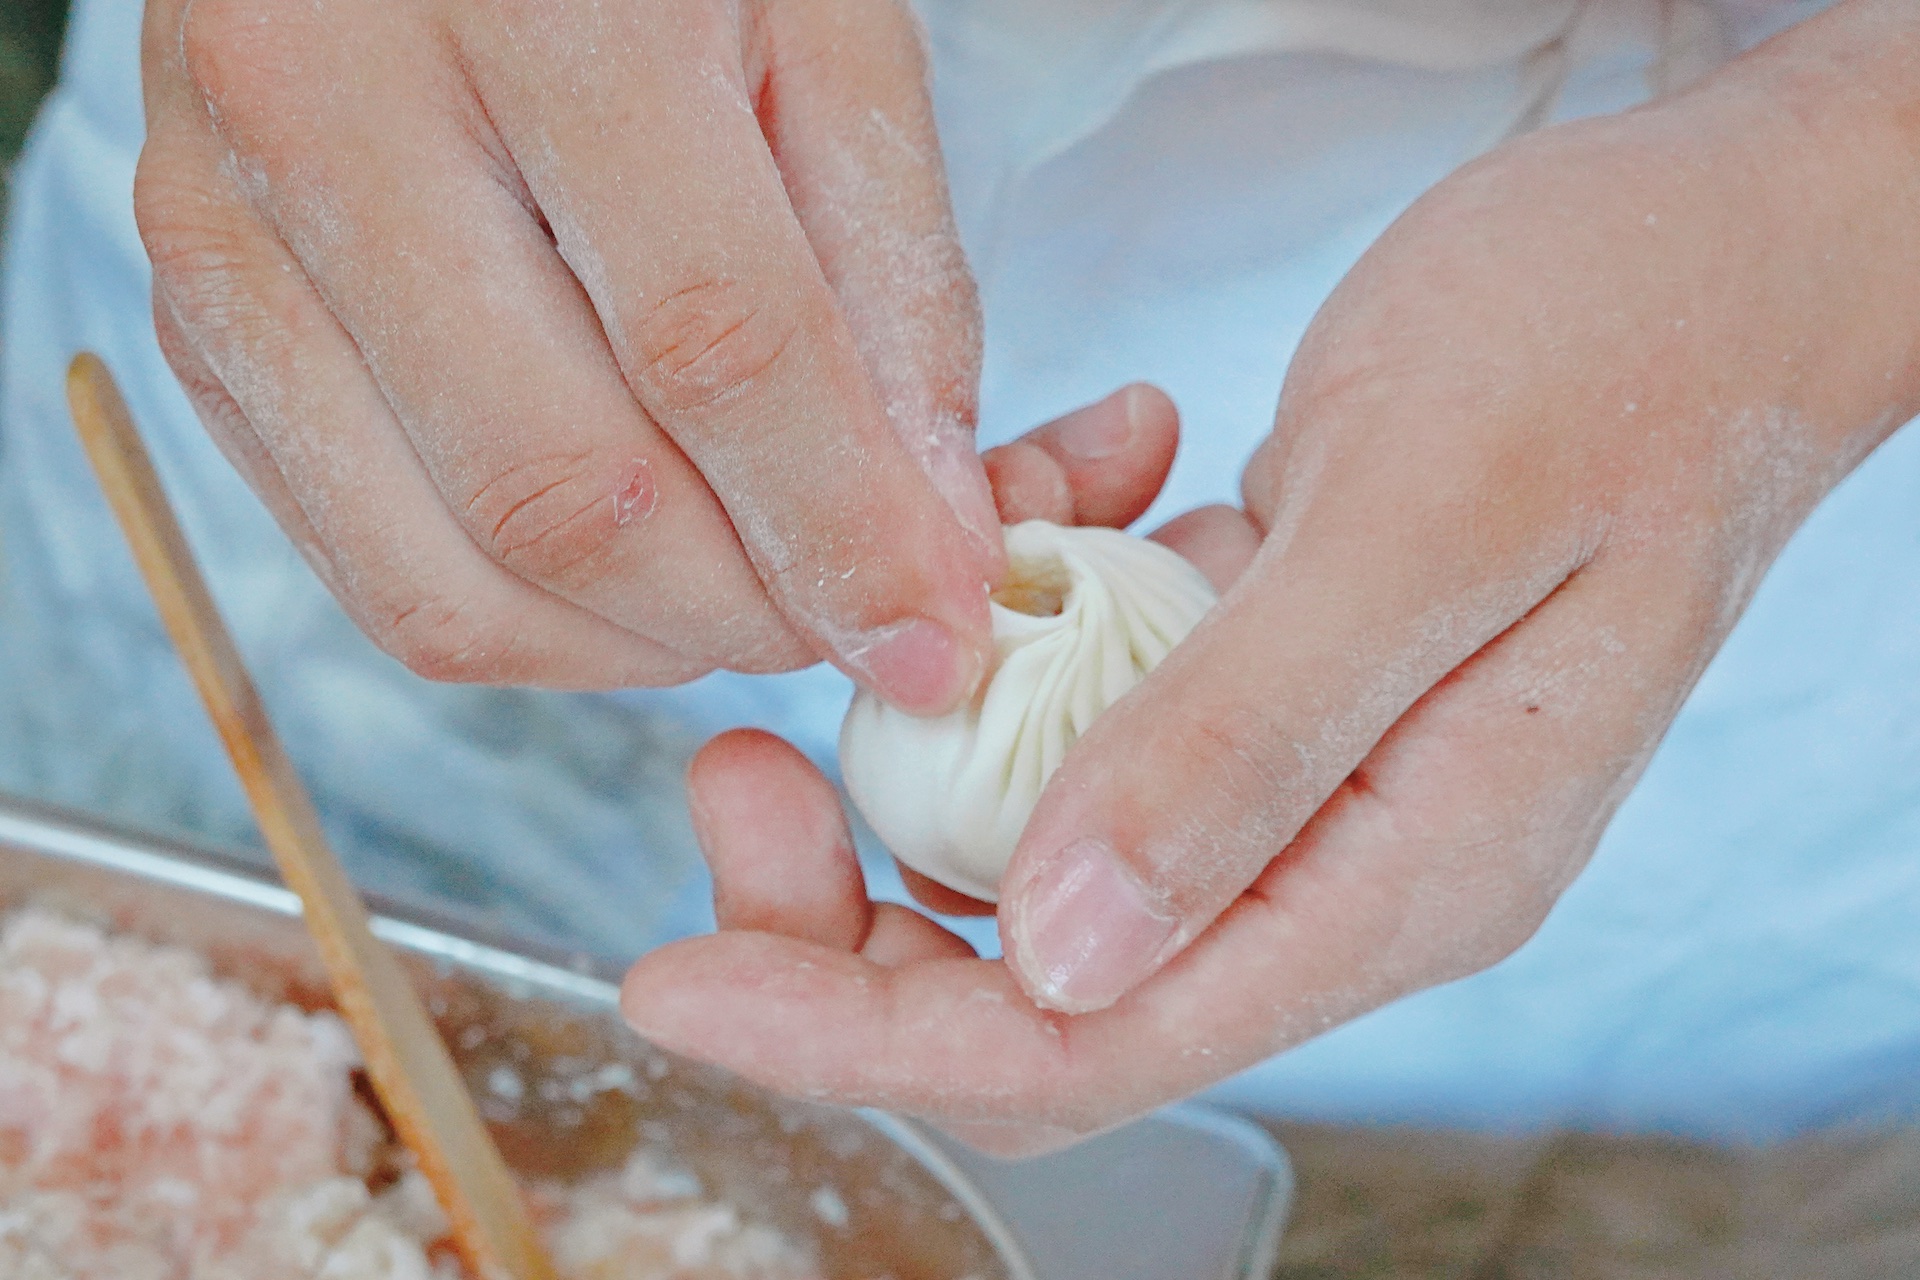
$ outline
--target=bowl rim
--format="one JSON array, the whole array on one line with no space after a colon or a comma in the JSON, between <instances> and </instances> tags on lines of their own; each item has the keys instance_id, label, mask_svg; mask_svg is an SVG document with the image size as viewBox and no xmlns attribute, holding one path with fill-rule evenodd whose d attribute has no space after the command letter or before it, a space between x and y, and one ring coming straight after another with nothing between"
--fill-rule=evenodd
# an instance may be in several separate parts
<instances>
[{"instance_id":1,"label":"bowl rim","mask_svg":"<svg viewBox=\"0 0 1920 1280\"><path fill-rule=\"evenodd\" d=\"M258 856L143 830L60 805L0 791L0 858L14 850L297 920L302 913L299 899ZM619 1017L620 968L612 959L583 952L571 952L438 908L366 891L373 935L405 952L478 975L517 997L539 994L584 1012ZM844 1108L929 1173L966 1213L1004 1266L1007 1280L1039 1280L1027 1251L982 1187L912 1121L874 1108Z\"/></svg>"}]
</instances>

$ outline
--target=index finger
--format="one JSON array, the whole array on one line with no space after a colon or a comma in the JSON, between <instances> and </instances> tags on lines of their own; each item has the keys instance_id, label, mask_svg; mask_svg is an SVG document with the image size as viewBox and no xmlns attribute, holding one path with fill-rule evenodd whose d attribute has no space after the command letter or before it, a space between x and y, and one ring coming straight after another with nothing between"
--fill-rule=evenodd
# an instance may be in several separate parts
<instances>
[{"instance_id":1,"label":"index finger","mask_svg":"<svg viewBox=\"0 0 1920 1280\"><path fill-rule=\"evenodd\" d=\"M1353 981L1351 937L1330 948L1321 930L1283 927L1271 901L1251 895L1224 917L1209 938L1120 1005L1098 1013L1070 1017L1036 1008L1000 960L938 959L889 968L848 952L769 933L728 932L671 943L640 959L622 986L622 1013L643 1036L662 1047L717 1064L788 1096L889 1109L960 1127L1014 1124L1086 1136L1205 1086L1382 1001L1384 993ZM1330 904L1299 899L1302 912Z\"/></svg>"},{"instance_id":2,"label":"index finger","mask_svg":"<svg viewBox=\"0 0 1920 1280\"><path fill-rule=\"evenodd\" d=\"M787 618L848 673L908 711L942 712L970 689L986 657L986 565L962 527L890 425L847 324L787 194L748 93L733 6L650 1L583 12L584 26L465 23L470 66L497 127L596 311L634 397L696 465L726 510L764 584Z\"/></svg>"}]
</instances>

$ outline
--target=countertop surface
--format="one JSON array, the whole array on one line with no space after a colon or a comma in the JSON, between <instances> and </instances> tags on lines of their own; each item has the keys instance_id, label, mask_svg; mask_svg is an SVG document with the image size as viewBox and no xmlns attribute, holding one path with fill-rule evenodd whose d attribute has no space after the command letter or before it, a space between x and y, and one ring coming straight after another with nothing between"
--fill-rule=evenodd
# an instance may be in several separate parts
<instances>
[{"instance_id":1,"label":"countertop surface","mask_svg":"<svg viewBox=\"0 0 1920 1280\"><path fill-rule=\"evenodd\" d=\"M1290 1154L1299 1183L1274 1280L1722 1280L1872 1280L1920 1275L1920 1130L1812 1138L1751 1151L1700 1146L1664 1139L1558 1135L1520 1139L1494 1139L1457 1134L1281 1125L1274 1128Z\"/></svg>"}]
</instances>

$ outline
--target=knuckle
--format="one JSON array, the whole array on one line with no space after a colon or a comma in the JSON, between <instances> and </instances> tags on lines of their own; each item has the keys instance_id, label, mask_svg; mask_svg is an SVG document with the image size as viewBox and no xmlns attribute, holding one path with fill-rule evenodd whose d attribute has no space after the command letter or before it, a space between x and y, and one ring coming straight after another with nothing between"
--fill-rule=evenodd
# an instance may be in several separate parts
<instances>
[{"instance_id":1,"label":"knuckle","mask_svg":"<svg viewBox=\"0 0 1920 1280\"><path fill-rule=\"evenodd\" d=\"M327 46L310 28L310 10L278 0L191 0L181 21L180 53L186 76L208 105L218 127L268 125L281 116L290 100L289 90L311 84L317 76L316 59Z\"/></svg>"},{"instance_id":2,"label":"knuckle","mask_svg":"<svg viewBox=\"0 0 1920 1280\"><path fill-rule=\"evenodd\" d=\"M1230 706L1196 718L1191 724L1192 750L1201 763L1204 775L1213 780L1217 789L1238 804L1259 812L1287 795L1294 785L1294 772L1286 765L1297 758L1293 739L1271 715L1251 706Z\"/></svg>"},{"instance_id":3,"label":"knuckle","mask_svg":"<svg viewBox=\"0 0 1920 1280\"><path fill-rule=\"evenodd\" d=\"M1527 904L1519 909L1493 914L1466 931L1448 956L1437 967L1436 978L1441 981L1457 980L1493 968L1514 954L1537 933L1547 914L1548 905Z\"/></svg>"},{"instance_id":4,"label":"knuckle","mask_svg":"<svg viewBox=\"0 0 1920 1280\"><path fill-rule=\"evenodd\" d=\"M787 613L820 636L871 632L923 607L936 588L917 562L895 545L876 539L832 536L832 531L822 531L819 537L794 539L809 546L807 554L793 548L751 550L756 572L768 595L783 605Z\"/></svg>"},{"instance_id":5,"label":"knuckle","mask_svg":"<svg viewBox=\"0 0 1920 1280\"><path fill-rule=\"evenodd\" d=\"M609 477L615 472L608 460L591 451L518 460L480 485L462 507L463 522L490 558L524 578L545 584L576 587L600 572L626 525L620 517L618 484Z\"/></svg>"},{"instance_id":6,"label":"knuckle","mask_svg":"<svg viewBox=\"0 0 1920 1280\"><path fill-rule=\"evenodd\" d=\"M664 413L685 413L728 400L749 397L769 379L803 327L792 310L758 287L725 274L701 275L647 304L630 330L630 353L641 398Z\"/></svg>"},{"instance_id":7,"label":"knuckle","mask_svg":"<svg viewBox=\"0 0 1920 1280\"><path fill-rule=\"evenodd\" d=\"M134 204L136 222L157 283L189 325L219 325L234 309L250 253L238 228L216 209L213 194L180 175L164 161L144 157L135 177Z\"/></svg>"},{"instance_id":8,"label":"knuckle","mask_svg":"<svg viewBox=\"0 0 1920 1280\"><path fill-rule=\"evenodd\" d=\"M306 6L285 0L192 0L180 27L180 72L205 106L205 120L232 149L232 175L256 201L268 195L267 178L315 161L315 145L344 101L344 81L327 60L335 58L342 34L324 27L327 6Z\"/></svg>"},{"instance_id":9,"label":"knuckle","mask_svg":"<svg viewBox=\"0 0 1920 1280\"><path fill-rule=\"evenodd\" d=\"M134 177L133 202L136 224L156 275L168 278L192 272L210 253L216 261L231 262L234 254L228 237L218 234L215 220L207 215L208 193L204 186L184 177L185 167L151 140L144 149Z\"/></svg>"},{"instance_id":10,"label":"knuckle","mask_svg":"<svg viewBox=\"0 0 1920 1280\"><path fill-rule=\"evenodd\" d=\"M814 665L819 659L802 638L793 631L769 608L766 625L760 629L765 636L750 637L734 645L724 656L724 665L727 670L750 675L781 674Z\"/></svg>"},{"instance_id":11,"label":"knuckle","mask_svg":"<svg viewBox=\"0 0 1920 1280\"><path fill-rule=\"evenodd\" d=\"M469 600L446 597L427 597L395 612L384 615L371 630L378 646L414 673L429 680L448 683L486 683L497 679L500 671L509 664L513 646L510 633L489 625L476 615Z\"/></svg>"},{"instance_id":12,"label":"knuckle","mask_svg":"<svg viewBox=\"0 0 1920 1280\"><path fill-rule=\"evenodd\" d=\"M1243 892L1261 868L1296 834L1300 814L1311 811L1296 742L1272 716L1251 707L1208 710L1177 733L1180 756L1187 762L1181 773L1198 784L1187 813L1193 836L1208 850L1207 855L1169 862L1164 855L1150 854L1146 875L1166 893L1168 906L1182 916L1210 917Z\"/></svg>"},{"instance_id":13,"label":"knuckle","mask_svg":"<svg viewBox=\"0 0 1920 1280\"><path fill-rule=\"evenodd\" d=\"M1286 438L1273 432L1263 439L1243 470L1241 480L1241 495L1245 510L1258 521L1262 529L1270 528L1276 523L1285 490L1284 479L1286 468Z\"/></svg>"},{"instance_id":14,"label":"knuckle","mask_svg":"<svg viewBox=\"0 0 1920 1280\"><path fill-rule=\"evenodd\" d=\"M156 308L154 317L156 341L163 357L206 427L217 442L236 442L253 435L252 428L244 413L212 371L193 350L177 322L162 308Z\"/></svg>"},{"instance_id":15,"label":"knuckle","mask_svg":"<svg viewBox=\"0 0 1920 1280\"><path fill-rule=\"evenodd\" d=\"M210 93L227 84L237 65L236 49L250 36L248 29L257 23L247 11L258 9L244 0L192 0L182 14L179 35L179 49L189 80L204 93Z\"/></svg>"},{"instance_id":16,"label":"knuckle","mask_svg":"<svg viewBox=\"0 0 1920 1280\"><path fill-rule=\"evenodd\" d=\"M1456 833L1440 847L1427 850L1422 898L1444 922L1436 926L1432 916L1411 918L1404 934L1426 955L1416 955L1414 966L1435 981L1451 981L1494 967L1515 953L1537 933L1556 901L1561 882L1555 877L1534 873L1514 863L1515 850L1527 847L1527 838L1512 831L1488 831L1466 835Z\"/></svg>"},{"instance_id":17,"label":"knuckle","mask_svg":"<svg viewBox=\"0 0 1920 1280\"><path fill-rule=\"evenodd\" d=\"M151 264L155 310L166 312L205 359L223 376L243 371L256 389L285 383L281 375L296 362L306 326L302 295L264 262L253 225L231 205L159 159L142 158L135 185L135 212L141 238ZM182 363L169 352L169 361L178 372Z\"/></svg>"}]
</instances>

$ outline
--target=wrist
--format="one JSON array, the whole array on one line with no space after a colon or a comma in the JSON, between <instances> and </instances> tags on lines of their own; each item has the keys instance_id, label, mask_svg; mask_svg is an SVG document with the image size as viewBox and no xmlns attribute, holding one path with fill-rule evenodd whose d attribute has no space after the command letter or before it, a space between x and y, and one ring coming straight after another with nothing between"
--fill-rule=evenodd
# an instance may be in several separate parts
<instances>
[{"instance_id":1,"label":"wrist","mask_svg":"<svg viewBox=\"0 0 1920 1280\"><path fill-rule=\"evenodd\" d=\"M1839 465L1835 479L1920 411L1920 225L1920 9L1907 0L1848 0L1744 55L1695 93L1674 101L1672 109L1699 113L1708 132L1728 141L1721 150L1739 177L1724 194L1769 244L1767 296L1788 323L1791 338L1781 343L1780 362L1790 367L1786 403Z\"/></svg>"}]
</instances>

